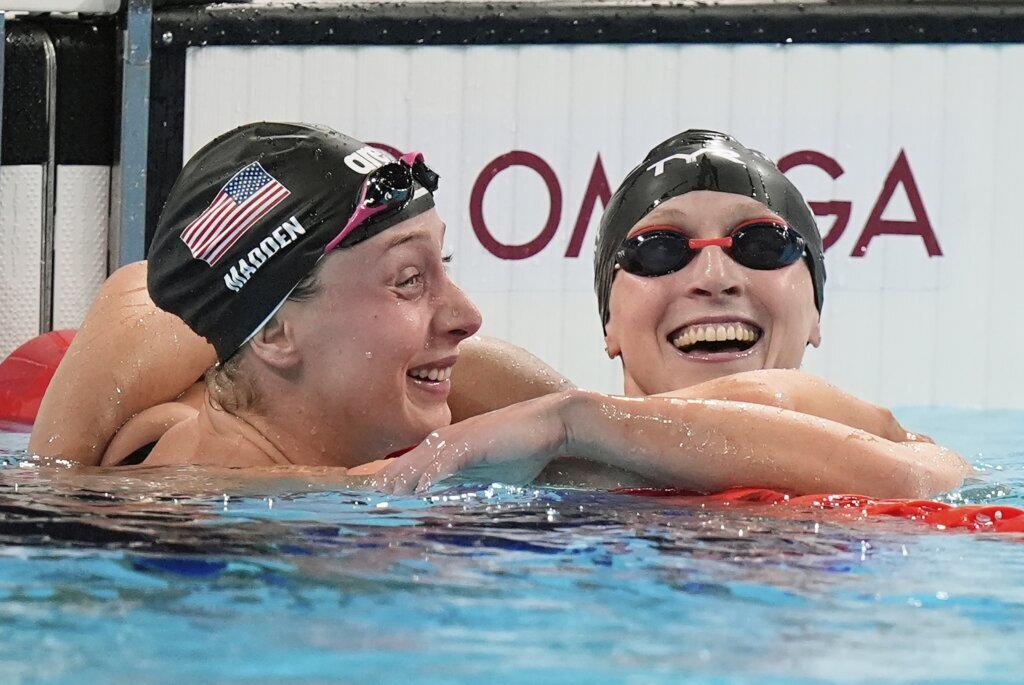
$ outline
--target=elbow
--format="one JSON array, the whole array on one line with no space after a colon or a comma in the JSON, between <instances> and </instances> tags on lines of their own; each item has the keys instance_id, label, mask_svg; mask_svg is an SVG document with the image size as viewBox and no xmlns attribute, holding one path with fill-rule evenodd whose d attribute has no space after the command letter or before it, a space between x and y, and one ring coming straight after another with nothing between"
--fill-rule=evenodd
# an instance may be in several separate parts
<instances>
[{"instance_id":1,"label":"elbow","mask_svg":"<svg viewBox=\"0 0 1024 685\"><path fill-rule=\"evenodd\" d=\"M901 492L891 496L915 498L930 498L955 489L962 485L966 476L972 471L971 467L957 452L928 443L919 443L909 446L913 451L925 457L924 462L913 463L904 467L906 472L902 480Z\"/></svg>"}]
</instances>

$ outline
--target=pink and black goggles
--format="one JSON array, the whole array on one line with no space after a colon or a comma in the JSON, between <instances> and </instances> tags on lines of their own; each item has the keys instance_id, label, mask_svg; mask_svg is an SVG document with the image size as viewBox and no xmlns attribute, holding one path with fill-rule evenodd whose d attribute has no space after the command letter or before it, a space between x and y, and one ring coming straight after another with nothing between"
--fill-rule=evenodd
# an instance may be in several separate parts
<instances>
[{"instance_id":1,"label":"pink and black goggles","mask_svg":"<svg viewBox=\"0 0 1024 685\"><path fill-rule=\"evenodd\" d=\"M673 273L686 267L703 247L720 246L738 265L757 270L776 270L795 263L805 254L806 241L794 230L785 224L763 219L757 219L740 225L728 236L718 238L702 239L691 238L675 226L651 226L627 239L617 253L617 265L626 272L643 277L658 277Z\"/></svg>"},{"instance_id":2,"label":"pink and black goggles","mask_svg":"<svg viewBox=\"0 0 1024 685\"><path fill-rule=\"evenodd\" d=\"M356 207L346 224L337 236L326 245L324 252L327 253L334 249L358 228L374 217L386 212L400 211L415 197L415 181L432 193L438 188L439 175L426 166L422 152L412 152L403 155L395 162L385 164L367 175L361 187Z\"/></svg>"}]
</instances>

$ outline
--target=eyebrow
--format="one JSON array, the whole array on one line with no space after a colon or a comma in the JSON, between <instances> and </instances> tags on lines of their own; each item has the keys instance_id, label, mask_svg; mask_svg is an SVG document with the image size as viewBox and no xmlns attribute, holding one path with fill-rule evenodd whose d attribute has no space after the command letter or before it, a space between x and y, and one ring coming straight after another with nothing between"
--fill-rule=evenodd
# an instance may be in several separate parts
<instances>
[{"instance_id":1,"label":"eyebrow","mask_svg":"<svg viewBox=\"0 0 1024 685\"><path fill-rule=\"evenodd\" d=\"M427 234L425 232L417 230L411 230L411 231L393 236L389 237L385 244L383 249L386 251L403 244L420 238L426 238Z\"/></svg>"},{"instance_id":2,"label":"eyebrow","mask_svg":"<svg viewBox=\"0 0 1024 685\"><path fill-rule=\"evenodd\" d=\"M413 228L407 231L407 232L395 235L388 238L383 247L383 251L387 251L393 248L413 240L421 238L425 238L429 239L429 235L425 230ZM447 225L442 223L442 239L446 232Z\"/></svg>"},{"instance_id":3,"label":"eyebrow","mask_svg":"<svg viewBox=\"0 0 1024 685\"><path fill-rule=\"evenodd\" d=\"M652 225L661 224L671 225L686 231L694 230L687 220L689 216L685 211L669 207L658 214L656 209L643 218L644 225L634 227L627 233L627 237L631 237L638 232ZM778 221L780 217L766 207L762 216L752 216L732 221L730 229L734 228L741 223L754 220ZM650 221L653 214L654 220Z\"/></svg>"},{"instance_id":4,"label":"eyebrow","mask_svg":"<svg viewBox=\"0 0 1024 685\"><path fill-rule=\"evenodd\" d=\"M657 221L662 221L673 222L679 224L684 224L689 217L688 213L678 209L673 208L669 208L661 211L655 210L650 213L644 218L647 219L654 215Z\"/></svg>"}]
</instances>

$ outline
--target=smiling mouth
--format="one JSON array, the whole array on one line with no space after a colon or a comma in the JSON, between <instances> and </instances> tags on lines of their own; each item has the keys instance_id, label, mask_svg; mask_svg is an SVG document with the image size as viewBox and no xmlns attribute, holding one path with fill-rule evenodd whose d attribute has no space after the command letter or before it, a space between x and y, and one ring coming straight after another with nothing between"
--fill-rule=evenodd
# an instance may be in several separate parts
<instances>
[{"instance_id":1,"label":"smiling mouth","mask_svg":"<svg viewBox=\"0 0 1024 685\"><path fill-rule=\"evenodd\" d=\"M669 342L682 352L688 354L693 353L704 354L745 352L755 345L764 333L761 329L753 325L738 321L689 325L676 330L669 337Z\"/></svg>"},{"instance_id":2,"label":"smiling mouth","mask_svg":"<svg viewBox=\"0 0 1024 685\"><path fill-rule=\"evenodd\" d=\"M432 383L440 383L449 380L452 372L453 366L448 366L444 367L422 367L408 371L407 375L417 381Z\"/></svg>"}]
</instances>

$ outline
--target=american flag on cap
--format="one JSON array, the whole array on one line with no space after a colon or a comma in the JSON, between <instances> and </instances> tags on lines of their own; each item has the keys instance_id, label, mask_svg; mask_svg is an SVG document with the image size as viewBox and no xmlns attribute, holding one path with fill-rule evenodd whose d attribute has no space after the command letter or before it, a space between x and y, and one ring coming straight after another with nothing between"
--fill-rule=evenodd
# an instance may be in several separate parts
<instances>
[{"instance_id":1,"label":"american flag on cap","mask_svg":"<svg viewBox=\"0 0 1024 685\"><path fill-rule=\"evenodd\" d=\"M195 258L205 261L211 266L215 265L231 247L258 221L288 196L291 192L266 171L259 162L253 162L238 172L220 191L209 206L183 230L180 237Z\"/></svg>"}]
</instances>

